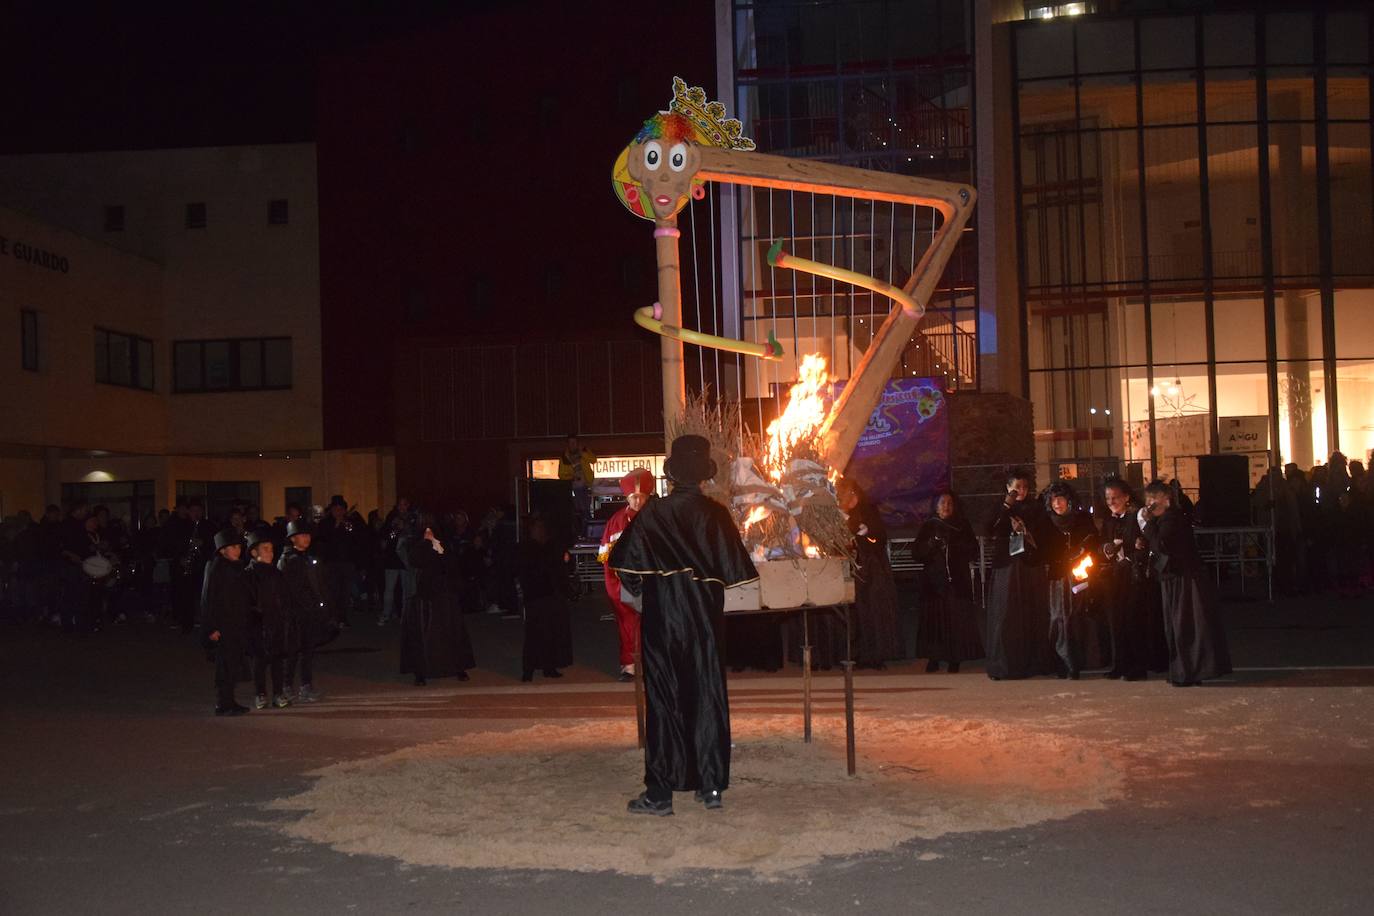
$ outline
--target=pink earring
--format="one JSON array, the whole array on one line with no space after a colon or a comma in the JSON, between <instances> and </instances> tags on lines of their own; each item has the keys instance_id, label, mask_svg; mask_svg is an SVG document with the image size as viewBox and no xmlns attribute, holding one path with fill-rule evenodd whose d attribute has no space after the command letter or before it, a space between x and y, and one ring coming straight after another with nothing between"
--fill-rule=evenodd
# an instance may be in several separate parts
<instances>
[{"instance_id":1,"label":"pink earring","mask_svg":"<svg viewBox=\"0 0 1374 916\"><path fill-rule=\"evenodd\" d=\"M692 187L691 195L694 199L699 200L704 199L706 192L703 185L696 185Z\"/></svg>"}]
</instances>

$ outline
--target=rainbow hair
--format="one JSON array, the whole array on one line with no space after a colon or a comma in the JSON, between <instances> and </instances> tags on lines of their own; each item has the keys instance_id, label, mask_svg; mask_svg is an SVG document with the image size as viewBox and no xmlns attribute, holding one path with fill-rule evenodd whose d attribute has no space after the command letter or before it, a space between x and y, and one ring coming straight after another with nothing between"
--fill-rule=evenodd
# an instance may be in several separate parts
<instances>
[{"instance_id":1,"label":"rainbow hair","mask_svg":"<svg viewBox=\"0 0 1374 916\"><path fill-rule=\"evenodd\" d=\"M671 143L683 141L700 141L700 133L690 119L678 112L659 112L653 118L646 120L634 140L635 143L640 143L653 139L661 139Z\"/></svg>"}]
</instances>

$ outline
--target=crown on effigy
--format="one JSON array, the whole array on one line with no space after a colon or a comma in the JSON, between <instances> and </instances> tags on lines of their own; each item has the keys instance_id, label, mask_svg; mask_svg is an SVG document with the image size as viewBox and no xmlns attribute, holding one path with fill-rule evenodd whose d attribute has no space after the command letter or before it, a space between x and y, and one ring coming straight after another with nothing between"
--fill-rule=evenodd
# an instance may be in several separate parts
<instances>
[{"instance_id":1,"label":"crown on effigy","mask_svg":"<svg viewBox=\"0 0 1374 916\"><path fill-rule=\"evenodd\" d=\"M718 101L708 101L704 89L700 87L689 87L681 77L673 77L674 98L670 104L670 110L686 117L708 138L712 145L735 150L754 150L756 146L753 140L742 135L742 124L738 119L728 118L725 105Z\"/></svg>"}]
</instances>

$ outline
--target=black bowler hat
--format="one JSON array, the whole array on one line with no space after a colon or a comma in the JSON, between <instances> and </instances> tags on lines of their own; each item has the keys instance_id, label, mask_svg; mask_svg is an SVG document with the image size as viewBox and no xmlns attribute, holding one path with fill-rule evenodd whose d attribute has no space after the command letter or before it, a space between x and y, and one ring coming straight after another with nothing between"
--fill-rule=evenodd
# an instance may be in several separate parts
<instances>
[{"instance_id":1,"label":"black bowler hat","mask_svg":"<svg viewBox=\"0 0 1374 916\"><path fill-rule=\"evenodd\" d=\"M340 506L347 509L348 505L343 496L339 494L336 494L332 496L327 508L331 508L336 505Z\"/></svg>"},{"instance_id":2,"label":"black bowler hat","mask_svg":"<svg viewBox=\"0 0 1374 916\"><path fill-rule=\"evenodd\" d=\"M226 527L217 532L214 538L214 544L217 551L233 545L241 544L240 536L237 530L231 527Z\"/></svg>"},{"instance_id":3,"label":"black bowler hat","mask_svg":"<svg viewBox=\"0 0 1374 916\"><path fill-rule=\"evenodd\" d=\"M255 529L248 534L246 538L246 545L249 550L262 543L271 541L271 536L270 531L259 529Z\"/></svg>"},{"instance_id":4,"label":"black bowler hat","mask_svg":"<svg viewBox=\"0 0 1374 916\"><path fill-rule=\"evenodd\" d=\"M290 522L287 527L287 534L288 538L299 535L312 533L312 527L310 523L303 518L299 518Z\"/></svg>"},{"instance_id":5,"label":"black bowler hat","mask_svg":"<svg viewBox=\"0 0 1374 916\"><path fill-rule=\"evenodd\" d=\"M697 435L686 435L678 437L672 442L669 455L664 464L664 473L678 484L690 485L715 477L717 470L716 462L711 458L710 442L705 438Z\"/></svg>"}]
</instances>

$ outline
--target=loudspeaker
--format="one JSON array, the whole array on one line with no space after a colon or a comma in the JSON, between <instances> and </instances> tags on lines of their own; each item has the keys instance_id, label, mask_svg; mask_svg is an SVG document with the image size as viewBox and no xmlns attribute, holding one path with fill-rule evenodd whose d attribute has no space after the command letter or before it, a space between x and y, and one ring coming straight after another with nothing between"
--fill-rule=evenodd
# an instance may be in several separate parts
<instances>
[{"instance_id":1,"label":"loudspeaker","mask_svg":"<svg viewBox=\"0 0 1374 916\"><path fill-rule=\"evenodd\" d=\"M1242 454L1201 455L1198 459L1199 481L1199 507L1202 524L1213 527L1246 526L1251 523L1248 456Z\"/></svg>"}]
</instances>

